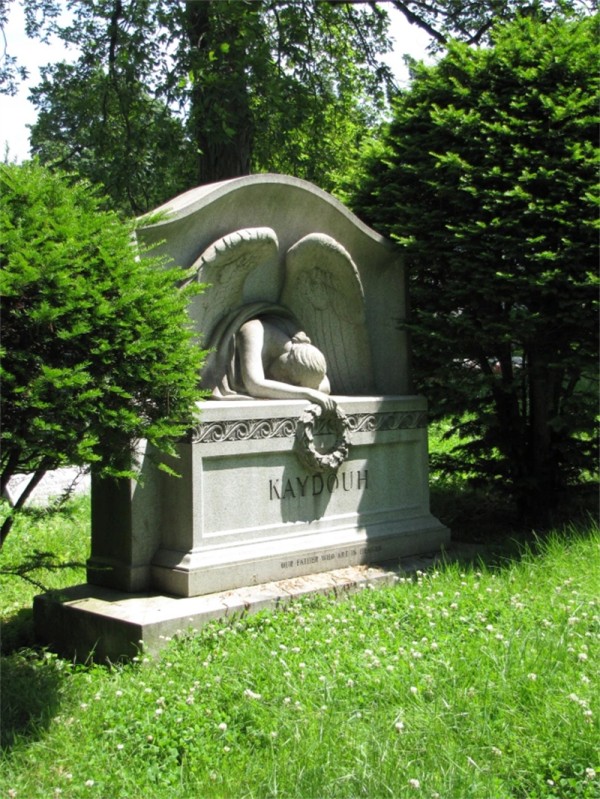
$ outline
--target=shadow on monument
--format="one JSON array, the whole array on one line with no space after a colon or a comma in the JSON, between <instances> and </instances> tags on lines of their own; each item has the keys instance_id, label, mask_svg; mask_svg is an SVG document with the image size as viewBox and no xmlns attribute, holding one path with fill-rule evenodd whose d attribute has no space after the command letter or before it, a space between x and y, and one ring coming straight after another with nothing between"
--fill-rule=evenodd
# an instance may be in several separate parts
<instances>
[{"instance_id":1,"label":"shadow on monument","mask_svg":"<svg viewBox=\"0 0 600 799\"><path fill-rule=\"evenodd\" d=\"M335 475L310 474L294 464L286 464L280 482L270 484L270 501L279 501L281 510L281 518L283 522L314 522L324 517L332 497Z\"/></svg>"}]
</instances>

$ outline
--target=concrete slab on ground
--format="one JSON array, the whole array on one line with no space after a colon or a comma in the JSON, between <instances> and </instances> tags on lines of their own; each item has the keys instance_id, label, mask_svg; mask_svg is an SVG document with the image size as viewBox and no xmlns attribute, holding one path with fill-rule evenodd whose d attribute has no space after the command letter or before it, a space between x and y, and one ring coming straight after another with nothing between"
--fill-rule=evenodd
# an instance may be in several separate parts
<instances>
[{"instance_id":1,"label":"concrete slab on ground","mask_svg":"<svg viewBox=\"0 0 600 799\"><path fill-rule=\"evenodd\" d=\"M453 558L451 545L447 552L407 558L392 564L347 567L327 572L195 597L177 597L155 594L129 594L102 587L85 584L34 597L35 630L38 640L66 657L82 660L114 660L136 656L141 650L154 656L175 635L201 627L213 619L234 617L283 606L297 598L319 594L340 597L365 588L393 584L403 576L430 569L442 561Z\"/></svg>"}]
</instances>

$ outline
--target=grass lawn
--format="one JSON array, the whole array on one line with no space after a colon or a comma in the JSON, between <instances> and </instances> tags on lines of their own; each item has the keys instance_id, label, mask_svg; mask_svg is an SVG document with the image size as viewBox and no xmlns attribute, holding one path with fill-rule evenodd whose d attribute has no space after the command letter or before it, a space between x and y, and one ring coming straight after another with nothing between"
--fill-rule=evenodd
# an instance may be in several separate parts
<instances>
[{"instance_id":1,"label":"grass lawn","mask_svg":"<svg viewBox=\"0 0 600 799\"><path fill-rule=\"evenodd\" d=\"M214 624L171 641L156 660L141 654L135 663L78 666L31 647L29 605L39 588L9 573L1 574L3 633L0 798L191 799L269 797L304 799L403 797L498 799L598 799L600 795L600 530L590 521L543 536L486 566L449 564L430 573L408 576L392 587L363 591L338 602L324 597L296 602L284 610ZM7 573L23 564L22 552L55 550L63 562L85 561L89 539L89 512L85 500L77 500L57 515L38 513L19 520L1 554L0 567ZM27 572L35 580L56 587L84 581L83 568ZM459 516L456 486L437 497L441 507Z\"/></svg>"}]
</instances>

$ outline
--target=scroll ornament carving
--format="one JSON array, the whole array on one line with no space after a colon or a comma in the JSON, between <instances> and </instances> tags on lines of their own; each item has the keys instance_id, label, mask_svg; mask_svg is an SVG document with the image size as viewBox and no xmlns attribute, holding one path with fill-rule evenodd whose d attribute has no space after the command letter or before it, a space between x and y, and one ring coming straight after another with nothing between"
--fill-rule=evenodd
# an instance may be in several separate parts
<instances>
[{"instance_id":1,"label":"scroll ornament carving","mask_svg":"<svg viewBox=\"0 0 600 799\"><path fill-rule=\"evenodd\" d=\"M269 419L249 420L236 420L220 422L200 423L191 432L191 442L209 444L230 441L295 437L297 429L297 419L289 417ZM425 428L427 424L427 414L423 411L396 412L391 413L363 414L347 414L348 435L364 432L383 432L396 430ZM327 432L323 417L319 417L313 433L318 435Z\"/></svg>"}]
</instances>

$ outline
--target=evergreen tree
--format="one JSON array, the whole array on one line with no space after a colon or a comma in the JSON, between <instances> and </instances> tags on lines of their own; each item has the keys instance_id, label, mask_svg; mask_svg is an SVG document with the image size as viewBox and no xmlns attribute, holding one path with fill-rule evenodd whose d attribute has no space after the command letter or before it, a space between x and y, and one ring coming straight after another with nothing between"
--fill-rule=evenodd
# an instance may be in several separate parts
<instances>
[{"instance_id":1,"label":"evergreen tree","mask_svg":"<svg viewBox=\"0 0 600 799\"><path fill-rule=\"evenodd\" d=\"M74 183L31 162L21 166L0 165L0 279L2 330L1 351L1 444L2 490L15 473L31 473L30 483L16 505L17 511L45 472L62 466L90 464L99 473L116 476L131 474L132 446L143 437L164 452L172 452L172 440L184 434L192 423L199 394L197 386L203 353L195 343L186 312L188 296L199 289L197 282L178 290L182 270L167 267L161 258L141 257L132 243L133 227L120 222L114 212L102 211L100 199L83 182ZM10 514L2 529L2 541L13 523Z\"/></svg>"},{"instance_id":2,"label":"evergreen tree","mask_svg":"<svg viewBox=\"0 0 600 799\"><path fill-rule=\"evenodd\" d=\"M598 319L597 315L598 19L540 21L526 17L496 30L491 48L477 49L455 42L437 66L415 65L411 88L399 96L383 150L367 162L353 206L365 219L404 246L409 259L415 368L420 388L430 397L437 414L453 414L458 430L476 439L459 453L479 475L500 481L516 495L522 510L540 514L554 506L567 482L578 477L585 466L595 468L594 424L597 404Z\"/></svg>"}]
</instances>

